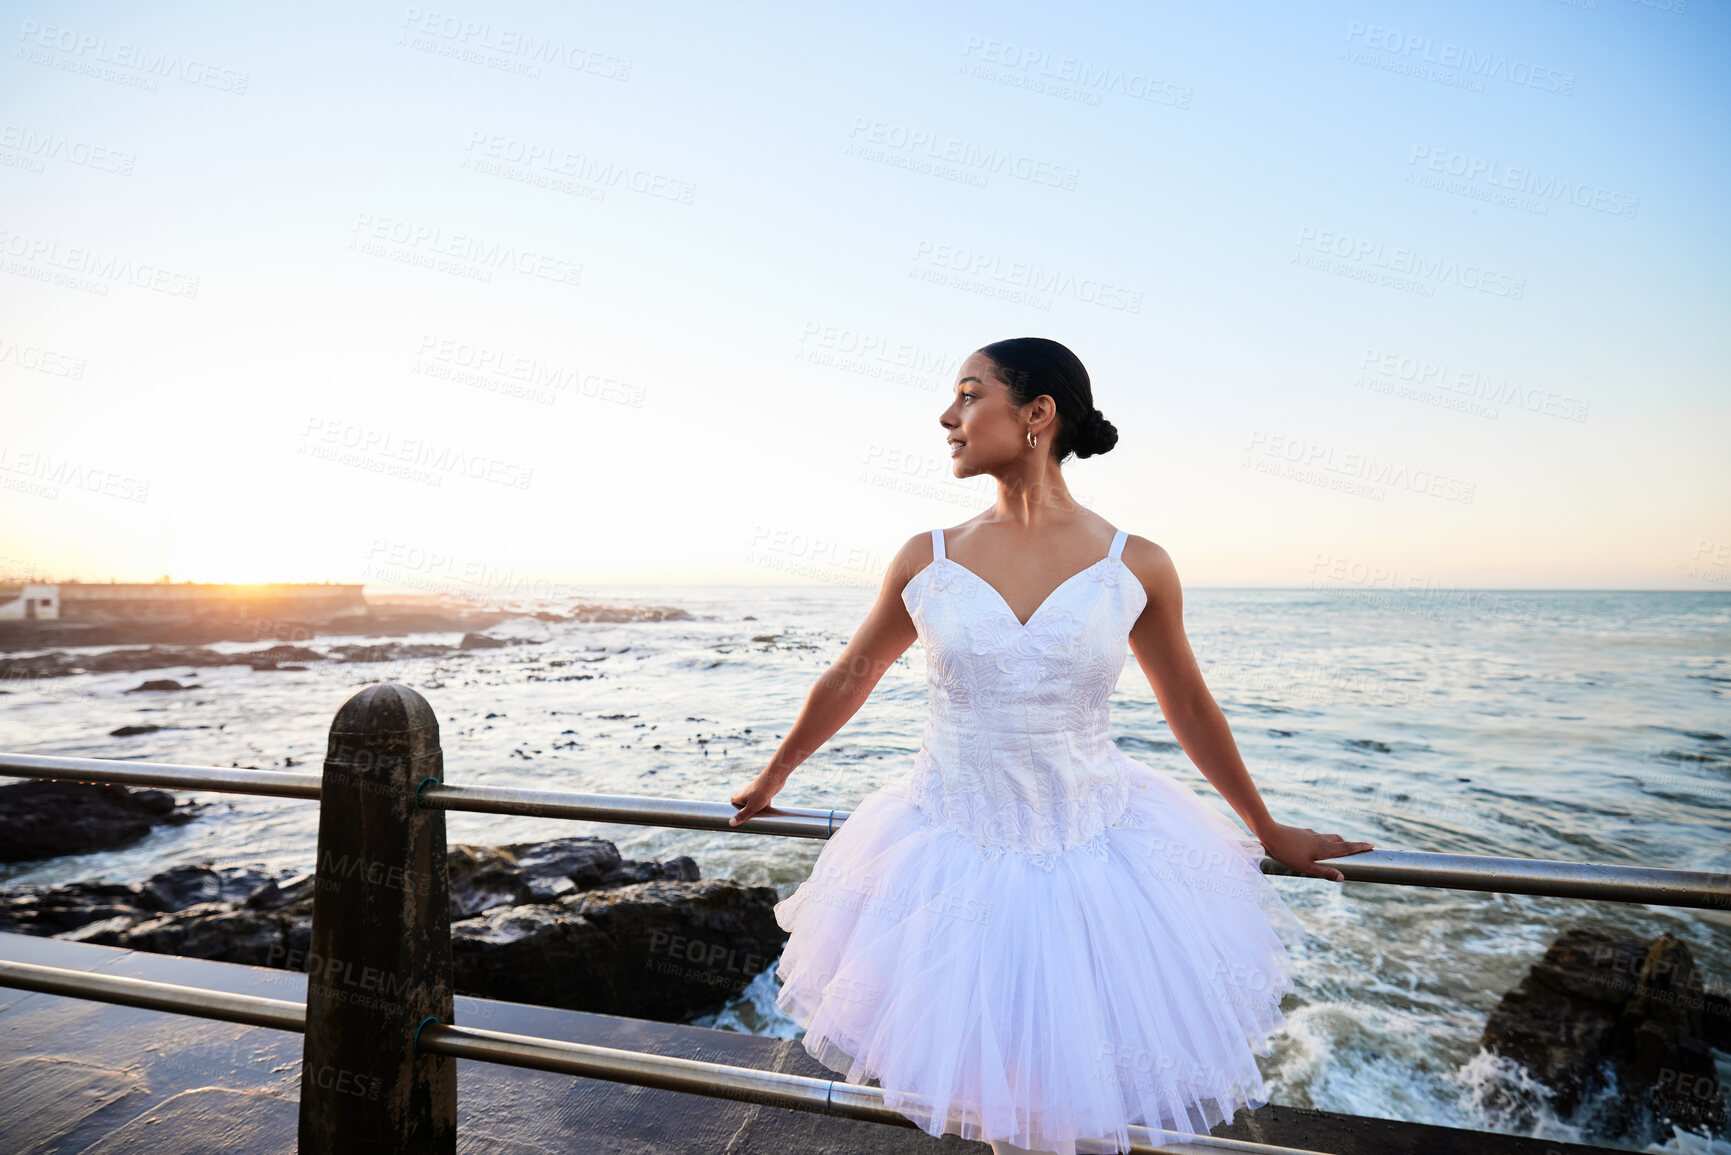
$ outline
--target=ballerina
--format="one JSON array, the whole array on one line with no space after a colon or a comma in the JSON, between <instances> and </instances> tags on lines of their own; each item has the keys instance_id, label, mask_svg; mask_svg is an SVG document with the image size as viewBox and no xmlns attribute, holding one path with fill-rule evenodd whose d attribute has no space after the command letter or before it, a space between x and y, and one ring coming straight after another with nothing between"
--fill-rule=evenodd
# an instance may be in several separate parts
<instances>
[{"instance_id":1,"label":"ballerina","mask_svg":"<svg viewBox=\"0 0 1731 1155\"><path fill-rule=\"evenodd\" d=\"M797 766L852 718L888 667L917 639L927 652L930 715L909 772L865 797L822 849L808 879L774 909L789 938L777 964L778 1006L803 1027L806 1051L853 1082L877 1081L888 1105L934 1136L949 1132L990 1143L995 1155L1127 1150L1132 1123L1192 1135L1268 1101L1255 1056L1269 1054L1292 983L1286 940L1303 941L1304 930L1259 868L1264 853L1302 874L1340 882L1344 875L1322 860L1369 851L1373 844L1275 822L1262 801L1184 635L1179 577L1164 548L1114 527L1070 498L1059 464L1111 450L1118 432L1094 405L1088 373L1069 348L1041 337L987 344L962 362L951 402L941 415L957 478L989 473L999 484L996 504L964 524L910 537L889 564L875 603L835 664L817 682L770 763L731 799L734 826L764 812ZM1179 744L1255 836L1249 839L1181 782L1121 752L1109 736L1107 703L1129 650L1135 655Z\"/></svg>"}]
</instances>

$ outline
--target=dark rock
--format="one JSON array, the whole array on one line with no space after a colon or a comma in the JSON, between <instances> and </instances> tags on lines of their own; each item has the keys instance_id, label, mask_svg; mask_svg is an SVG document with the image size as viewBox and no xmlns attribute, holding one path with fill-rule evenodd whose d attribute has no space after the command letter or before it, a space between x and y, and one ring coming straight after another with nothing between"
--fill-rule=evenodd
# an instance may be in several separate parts
<instances>
[{"instance_id":1,"label":"dark rock","mask_svg":"<svg viewBox=\"0 0 1731 1155\"><path fill-rule=\"evenodd\" d=\"M512 905L532 901L531 889L525 882L516 860L509 852L497 848L459 844L448 849L447 857L451 918L455 921L501 905Z\"/></svg>"},{"instance_id":2,"label":"dark rock","mask_svg":"<svg viewBox=\"0 0 1731 1155\"><path fill-rule=\"evenodd\" d=\"M142 888L135 884L82 882L50 889L26 887L10 893L0 908L0 931L52 936L95 922L120 917L132 922L145 916L139 905Z\"/></svg>"},{"instance_id":3,"label":"dark rock","mask_svg":"<svg viewBox=\"0 0 1731 1155\"><path fill-rule=\"evenodd\" d=\"M238 866L215 871L207 866L181 866L156 874L142 884L84 881L53 888L25 887L0 900L0 930L60 936L95 923L121 919L124 926L207 902L243 900L276 883L258 869Z\"/></svg>"},{"instance_id":4,"label":"dark rock","mask_svg":"<svg viewBox=\"0 0 1731 1155\"><path fill-rule=\"evenodd\" d=\"M128 724L110 731L110 736L122 737L131 736L155 732L164 728L157 724Z\"/></svg>"},{"instance_id":5,"label":"dark rock","mask_svg":"<svg viewBox=\"0 0 1731 1155\"><path fill-rule=\"evenodd\" d=\"M648 621L695 620L689 612L681 608L668 606L615 606L580 603L572 607L569 620L577 622L601 622L614 623Z\"/></svg>"},{"instance_id":6,"label":"dark rock","mask_svg":"<svg viewBox=\"0 0 1731 1155\"><path fill-rule=\"evenodd\" d=\"M1667 1138L1671 1122L1687 1129L1721 1131L1728 1121L1708 1040L1721 1036L1725 1025L1711 1021L1725 996L1709 994L1686 945L1667 931L1648 943L1624 934L1577 926L1564 931L1518 985L1506 994L1488 1020L1480 1042L1484 1050L1516 1061L1553 1092L1550 1108L1565 1121L1582 1105L1597 1101L1601 1121L1596 1129L1637 1140ZM1511 1088L1493 1088L1494 1104L1530 1125L1534 1117L1533 1104Z\"/></svg>"},{"instance_id":7,"label":"dark rock","mask_svg":"<svg viewBox=\"0 0 1731 1155\"><path fill-rule=\"evenodd\" d=\"M517 855L533 892L544 901L560 896L569 890L586 890L665 879L673 881L696 881L700 877L696 862L685 855L666 862L623 860L612 843L596 837L572 837L542 843L518 844L506 848Z\"/></svg>"},{"instance_id":8,"label":"dark rock","mask_svg":"<svg viewBox=\"0 0 1731 1155\"><path fill-rule=\"evenodd\" d=\"M194 807L177 808L173 796L160 790L135 790L119 785L38 779L0 787L0 862L16 862L117 848L139 840L156 824L189 822L194 814Z\"/></svg>"},{"instance_id":9,"label":"dark rock","mask_svg":"<svg viewBox=\"0 0 1731 1155\"><path fill-rule=\"evenodd\" d=\"M667 862L641 861L626 861L603 877L596 889L660 880L675 881L695 881L699 879L698 867L694 860L686 856L679 856Z\"/></svg>"},{"instance_id":10,"label":"dark rock","mask_svg":"<svg viewBox=\"0 0 1731 1155\"><path fill-rule=\"evenodd\" d=\"M465 993L679 1022L719 1008L772 962L786 936L774 919L775 889L698 878L696 862L684 855L663 863L624 860L612 842L590 836L496 847L457 845L449 849L456 986ZM306 969L316 874L277 880L252 867L181 866L138 884L87 882L45 890L30 887L0 900L0 929L166 953L299 970Z\"/></svg>"},{"instance_id":11,"label":"dark rock","mask_svg":"<svg viewBox=\"0 0 1731 1155\"><path fill-rule=\"evenodd\" d=\"M84 657L81 662L87 672L130 672L178 667L190 667L221 666L231 664L230 656L203 648L159 647L154 646L141 649L118 649Z\"/></svg>"},{"instance_id":12,"label":"dark rock","mask_svg":"<svg viewBox=\"0 0 1731 1155\"><path fill-rule=\"evenodd\" d=\"M56 650L47 653L21 658L0 659L0 681L23 682L38 678L66 676L80 671L79 661L63 651Z\"/></svg>"},{"instance_id":13,"label":"dark rock","mask_svg":"<svg viewBox=\"0 0 1731 1155\"><path fill-rule=\"evenodd\" d=\"M243 665L262 670L274 669L282 661L323 661L326 655L310 648L288 645L279 645L260 650L223 653L200 647L155 646L109 650L98 654L73 657L60 651L20 659L0 659L0 679L34 677L55 677L87 672L135 672L155 669L192 668ZM157 689L169 690L196 688L165 679L155 684L148 682L134 690Z\"/></svg>"},{"instance_id":14,"label":"dark rock","mask_svg":"<svg viewBox=\"0 0 1731 1155\"><path fill-rule=\"evenodd\" d=\"M54 937L73 942L86 942L98 945L118 945L121 934L142 920L131 914L121 914L84 924L74 929L58 933Z\"/></svg>"},{"instance_id":15,"label":"dark rock","mask_svg":"<svg viewBox=\"0 0 1731 1155\"><path fill-rule=\"evenodd\" d=\"M501 908L453 924L453 982L458 989L490 997L678 1023L720 1008L772 962L787 938L773 917L775 889L713 879L694 882L649 882L574 894L554 903Z\"/></svg>"},{"instance_id":16,"label":"dark rock","mask_svg":"<svg viewBox=\"0 0 1731 1155\"><path fill-rule=\"evenodd\" d=\"M465 633L461 639L460 648L466 650L500 648L510 644L504 640L495 638L479 633Z\"/></svg>"},{"instance_id":17,"label":"dark rock","mask_svg":"<svg viewBox=\"0 0 1731 1155\"><path fill-rule=\"evenodd\" d=\"M129 693L145 691L177 691L200 688L199 684L185 685L174 679L158 679L146 681L124 692Z\"/></svg>"},{"instance_id":18,"label":"dark rock","mask_svg":"<svg viewBox=\"0 0 1731 1155\"><path fill-rule=\"evenodd\" d=\"M284 882L273 880L245 900L242 905L256 910L280 910L304 904L310 917L311 901L317 885L316 874L304 874Z\"/></svg>"},{"instance_id":19,"label":"dark rock","mask_svg":"<svg viewBox=\"0 0 1731 1155\"><path fill-rule=\"evenodd\" d=\"M467 917L501 905L554 901L573 892L658 880L695 881L700 877L696 862L684 855L667 862L624 860L612 842L594 836L575 836L539 842L521 843L494 848L457 845L448 854L454 919Z\"/></svg>"},{"instance_id":20,"label":"dark rock","mask_svg":"<svg viewBox=\"0 0 1731 1155\"><path fill-rule=\"evenodd\" d=\"M435 643L406 644L402 643L385 643L372 645L349 644L333 647L331 657L335 660L347 663L361 663L415 660L450 655L458 652L457 647Z\"/></svg>"},{"instance_id":21,"label":"dark rock","mask_svg":"<svg viewBox=\"0 0 1731 1155\"><path fill-rule=\"evenodd\" d=\"M323 621L203 615L97 622L47 619L0 622L0 652L49 650L55 647L113 645L205 645L217 642L254 643L268 638L301 642L315 637L348 636L378 637L462 630L484 630L516 615L502 610L482 610L464 607L418 608L375 607L368 613Z\"/></svg>"},{"instance_id":22,"label":"dark rock","mask_svg":"<svg viewBox=\"0 0 1731 1155\"><path fill-rule=\"evenodd\" d=\"M275 879L260 869L248 867L231 867L218 870L205 865L183 865L155 874L142 885L139 904L143 909L171 912L210 902L244 902L264 888L275 886Z\"/></svg>"},{"instance_id":23,"label":"dark rock","mask_svg":"<svg viewBox=\"0 0 1731 1155\"><path fill-rule=\"evenodd\" d=\"M208 903L140 922L117 934L113 945L147 951L246 964L286 968L291 959L304 959L310 942L311 912L309 901L304 912L291 908L269 911L223 903Z\"/></svg>"},{"instance_id":24,"label":"dark rock","mask_svg":"<svg viewBox=\"0 0 1731 1155\"><path fill-rule=\"evenodd\" d=\"M299 663L325 661L325 653L305 647L283 644L260 650L231 655L234 664L244 664L257 671L285 669L304 669ZM286 666L282 663L297 663Z\"/></svg>"}]
</instances>

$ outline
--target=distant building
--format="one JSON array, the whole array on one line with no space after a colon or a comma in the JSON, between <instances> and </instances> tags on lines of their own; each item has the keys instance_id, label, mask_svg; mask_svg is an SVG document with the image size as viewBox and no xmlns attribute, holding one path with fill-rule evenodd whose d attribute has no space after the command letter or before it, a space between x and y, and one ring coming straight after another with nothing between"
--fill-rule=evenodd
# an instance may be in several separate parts
<instances>
[{"instance_id":1,"label":"distant building","mask_svg":"<svg viewBox=\"0 0 1731 1155\"><path fill-rule=\"evenodd\" d=\"M60 615L59 587L51 584L8 583L0 585L0 620L17 619L57 619Z\"/></svg>"},{"instance_id":2,"label":"distant building","mask_svg":"<svg viewBox=\"0 0 1731 1155\"><path fill-rule=\"evenodd\" d=\"M361 584L323 584L103 583L69 582L61 584L0 585L0 619L54 619L76 621L105 621L192 617L326 621L369 613Z\"/></svg>"}]
</instances>

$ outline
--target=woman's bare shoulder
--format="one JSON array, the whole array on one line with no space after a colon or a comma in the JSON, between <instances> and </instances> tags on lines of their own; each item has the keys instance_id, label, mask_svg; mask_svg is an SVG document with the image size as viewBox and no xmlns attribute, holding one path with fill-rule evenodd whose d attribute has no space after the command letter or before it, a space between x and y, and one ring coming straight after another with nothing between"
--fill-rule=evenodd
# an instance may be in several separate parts
<instances>
[{"instance_id":1,"label":"woman's bare shoulder","mask_svg":"<svg viewBox=\"0 0 1731 1155\"><path fill-rule=\"evenodd\" d=\"M888 563L885 574L885 588L898 592L918 573L927 567L935 558L935 553L932 531L928 529L915 534L905 540Z\"/></svg>"},{"instance_id":2,"label":"woman's bare shoulder","mask_svg":"<svg viewBox=\"0 0 1731 1155\"><path fill-rule=\"evenodd\" d=\"M1125 565L1141 582L1151 601L1159 597L1177 593L1179 589L1178 577L1172 558L1165 548L1150 539L1134 534L1127 534L1120 556Z\"/></svg>"}]
</instances>

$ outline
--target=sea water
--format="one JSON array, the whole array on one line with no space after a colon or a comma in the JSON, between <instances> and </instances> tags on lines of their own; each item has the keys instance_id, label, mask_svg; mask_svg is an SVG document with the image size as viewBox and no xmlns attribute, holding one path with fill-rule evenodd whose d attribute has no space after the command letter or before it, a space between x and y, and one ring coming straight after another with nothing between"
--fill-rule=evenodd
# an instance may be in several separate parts
<instances>
[{"instance_id":1,"label":"sea water","mask_svg":"<svg viewBox=\"0 0 1731 1155\"><path fill-rule=\"evenodd\" d=\"M1185 614L1190 644L1275 819L1397 849L1731 872L1731 596L1722 593L1188 589ZM447 781L725 801L764 767L813 686L858 626L876 591L860 587L638 587L608 590L608 602L679 606L693 619L610 624L510 619L487 632L534 642L452 656L372 664L317 663L303 672L217 666L6 682L0 701L0 749L13 752L317 771L331 718L345 699L369 681L401 681L424 693L439 715ZM1483 1130L1511 1127L1484 1103L1496 1066L1477 1046L1487 1016L1565 926L1588 925L1650 937L1668 929L1685 940L1713 990L1731 983L1731 913L1276 876L1274 883L1308 930L1284 1031L1261 1063L1274 1103ZM258 864L283 873L310 871L316 858L317 806L296 800L180 793L210 806L196 822L161 828L128 849L0 868L0 887L91 878L133 882L177 863ZM610 838L627 858L694 857L703 874L790 893L809 872L822 843L804 839L450 812L449 841L496 844L584 833ZM925 664L917 642L885 674L859 714L794 773L775 803L846 810L907 770L918 747L926 711ZM1134 658L1128 659L1112 703L1112 733L1124 752L1173 776L1230 817L1233 813L1176 743ZM771 971L705 1024L793 1037L799 1029L776 1012ZM1574 1122L1544 1116L1527 1132L1562 1140L1597 1140ZM362 641L458 642L452 632L393 639L313 638L313 648ZM148 677L197 683L191 691L125 693ZM109 731L140 722L166 728L122 739Z\"/></svg>"}]
</instances>

